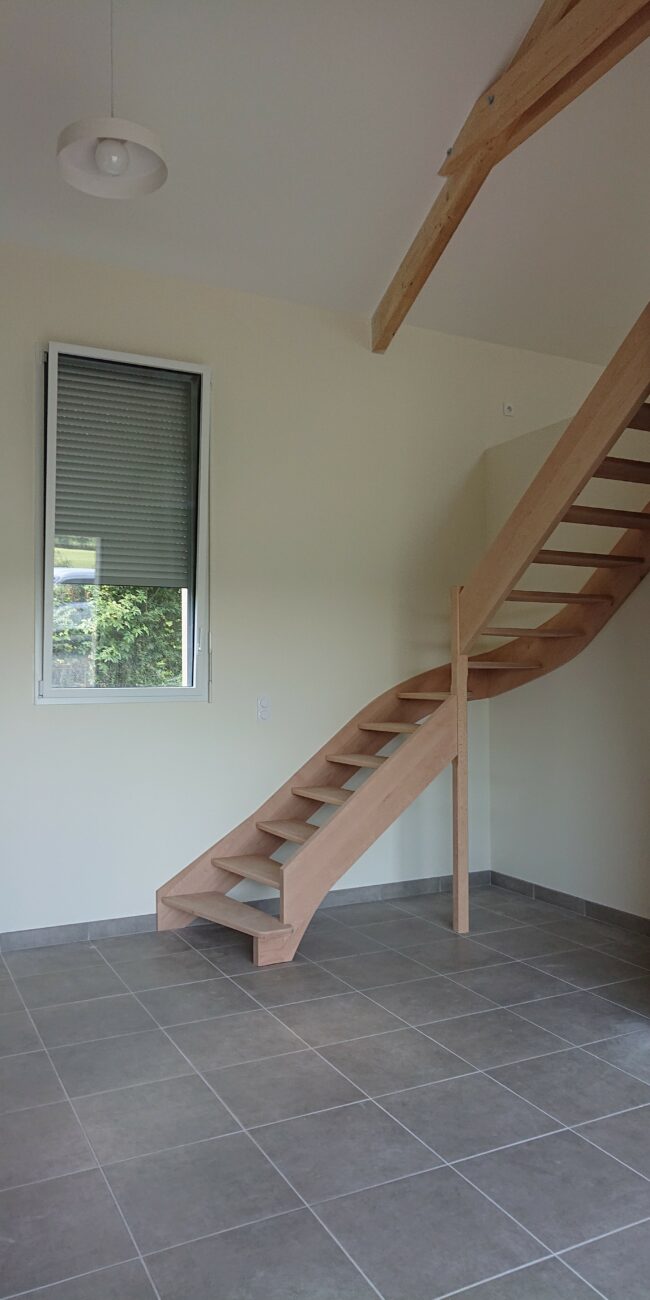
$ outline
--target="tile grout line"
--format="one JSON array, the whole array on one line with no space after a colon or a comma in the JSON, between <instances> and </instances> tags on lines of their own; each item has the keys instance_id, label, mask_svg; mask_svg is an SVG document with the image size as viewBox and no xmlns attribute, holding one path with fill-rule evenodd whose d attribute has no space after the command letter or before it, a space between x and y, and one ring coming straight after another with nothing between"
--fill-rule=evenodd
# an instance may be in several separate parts
<instances>
[{"instance_id":1,"label":"tile grout line","mask_svg":"<svg viewBox=\"0 0 650 1300\"><path fill-rule=\"evenodd\" d=\"M71 1108L84 1139L95 1162L95 1167L100 1174L106 1188L117 1210L144 1270L148 1278L154 1294L157 1300L161 1300L160 1294L152 1279L137 1242L111 1188L108 1180L99 1161L93 1146L89 1139L85 1128L81 1122L73 1100L69 1095L61 1077L54 1063L29 1009L23 999L16 981L10 971L10 977L23 1004L25 1011L54 1071L65 1096ZM120 1263L126 1261L114 1261Z\"/></svg>"}]
</instances>

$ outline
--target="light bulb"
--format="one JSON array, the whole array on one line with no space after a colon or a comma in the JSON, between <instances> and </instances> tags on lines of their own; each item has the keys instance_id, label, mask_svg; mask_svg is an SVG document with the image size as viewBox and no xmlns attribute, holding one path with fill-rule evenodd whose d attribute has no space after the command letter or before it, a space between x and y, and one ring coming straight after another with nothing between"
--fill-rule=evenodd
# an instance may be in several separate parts
<instances>
[{"instance_id":1,"label":"light bulb","mask_svg":"<svg viewBox=\"0 0 650 1300\"><path fill-rule=\"evenodd\" d=\"M98 169L103 175L112 176L122 176L129 166L129 154L126 144L122 141L109 138L103 138L98 141L95 150L95 162Z\"/></svg>"}]
</instances>

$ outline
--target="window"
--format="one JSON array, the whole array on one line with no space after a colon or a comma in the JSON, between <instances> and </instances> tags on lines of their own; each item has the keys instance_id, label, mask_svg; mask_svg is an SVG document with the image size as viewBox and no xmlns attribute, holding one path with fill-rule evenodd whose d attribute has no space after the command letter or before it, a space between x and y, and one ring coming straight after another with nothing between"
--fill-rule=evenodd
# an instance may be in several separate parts
<instances>
[{"instance_id":1,"label":"window","mask_svg":"<svg viewBox=\"0 0 650 1300\"><path fill-rule=\"evenodd\" d=\"M207 621L207 482L209 371L204 367L52 343L47 354L45 513L43 562L42 654L37 695L47 700L207 699L209 668Z\"/></svg>"}]
</instances>

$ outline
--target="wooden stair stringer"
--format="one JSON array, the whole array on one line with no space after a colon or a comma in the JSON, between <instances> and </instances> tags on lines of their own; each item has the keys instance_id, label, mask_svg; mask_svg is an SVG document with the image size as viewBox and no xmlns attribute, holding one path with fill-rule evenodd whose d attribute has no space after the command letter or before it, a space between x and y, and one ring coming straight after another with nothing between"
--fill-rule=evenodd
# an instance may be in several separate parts
<instances>
[{"instance_id":1,"label":"wooden stair stringer","mask_svg":"<svg viewBox=\"0 0 650 1300\"><path fill-rule=\"evenodd\" d=\"M352 865L451 762L455 756L457 739L456 700L450 699L441 706L395 754L356 791L354 799L342 807L316 838L302 847L285 867L285 919L294 929L284 944L278 960L287 961L292 957L315 910L331 888Z\"/></svg>"}]
</instances>

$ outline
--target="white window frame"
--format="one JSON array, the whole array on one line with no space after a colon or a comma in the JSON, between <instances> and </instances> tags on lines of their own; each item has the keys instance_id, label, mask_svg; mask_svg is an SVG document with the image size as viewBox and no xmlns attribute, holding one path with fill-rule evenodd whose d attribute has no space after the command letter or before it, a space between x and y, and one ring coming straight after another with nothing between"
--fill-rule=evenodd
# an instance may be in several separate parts
<instances>
[{"instance_id":1,"label":"white window frame","mask_svg":"<svg viewBox=\"0 0 650 1300\"><path fill-rule=\"evenodd\" d=\"M45 359L47 363L46 452L41 469L41 517L42 523L36 618L36 702L97 704L135 702L208 701L210 696L211 662L208 565L209 545L209 457L210 441L211 371L208 366L53 341L48 344ZM195 577L193 686L56 688L52 684L53 597L52 562L54 554L58 384L59 355L69 355L196 374L201 378L199 413L199 451L197 501L197 544Z\"/></svg>"}]
</instances>

